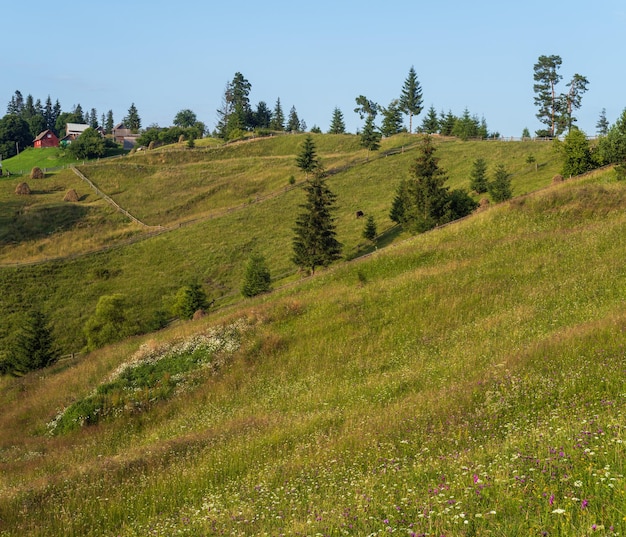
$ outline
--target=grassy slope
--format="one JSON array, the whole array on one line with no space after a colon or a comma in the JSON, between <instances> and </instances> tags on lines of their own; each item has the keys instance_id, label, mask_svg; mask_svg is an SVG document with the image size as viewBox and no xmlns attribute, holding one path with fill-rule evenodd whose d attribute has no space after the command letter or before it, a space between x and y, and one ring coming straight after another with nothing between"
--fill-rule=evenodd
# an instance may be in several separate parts
<instances>
[{"instance_id":1,"label":"grassy slope","mask_svg":"<svg viewBox=\"0 0 626 537\"><path fill-rule=\"evenodd\" d=\"M180 286L199 277L213 298L220 298L222 304L237 298L245 262L253 249L266 254L274 279L295 274L290 258L293 222L302 199L300 190L287 188L290 175L302 178L293 161L303 136L283 136L205 150L189 151L155 151L81 169L120 204L149 223L170 225L204 216L211 216L143 242L66 262L16 268L0 268L0 296L9 321L28 304L39 304L50 315L65 352L77 351L84 345L81 329L101 295L122 292L134 305L136 318L145 324ZM348 166L346 170L332 175L328 182L338 196L338 233L348 259L366 250L361 237L363 222L354 218L356 209L375 216L383 245L396 237L385 232L393 226L387 216L398 180L406 176L415 154L410 148L416 137L400 136L385 140L381 151L406 147L406 152L382 158L369 157L359 146L357 136L315 136L318 151L327 170ZM0 247L4 262L65 255L117 243L141 232L93 196L69 170L43 180L45 194L16 201L13 184L0 182L0 204L32 204L32 208L10 220L28 228L28 215L42 212L59 203L56 191L74 187L87 198L79 206L86 216L67 224L62 232L57 222L41 218L40 238ZM518 193L548 185L558 165L549 145L541 143L471 142L466 143L443 141L440 147L441 165L449 171L451 187L466 186L473 159L482 155L490 165L504 161L514 174L514 190ZM535 152L541 165L537 173L525 163L526 154Z\"/></svg>"},{"instance_id":2,"label":"grassy slope","mask_svg":"<svg viewBox=\"0 0 626 537\"><path fill-rule=\"evenodd\" d=\"M3 160L3 171L5 175L9 171L13 174L30 174L33 167L48 168L53 168L65 166L76 163L76 159L72 157L62 148L42 148L36 149L31 147L26 149L17 155L9 159Z\"/></svg>"},{"instance_id":3,"label":"grassy slope","mask_svg":"<svg viewBox=\"0 0 626 537\"><path fill-rule=\"evenodd\" d=\"M464 221L397 244L383 251L193 323L185 323L145 339L136 339L22 379L0 380L0 465L0 535L171 535L176 533L255 535L382 535L391 532L437 535L622 535L625 529L624 431L626 351L626 273L623 269L626 188L600 173L486 210ZM144 341L169 341L236 318L246 318L249 325L241 349L228 357L218 372L207 372L171 401L155 405L149 413L123 414L114 421L61 437L45 437L45 425L59 409L92 391Z\"/></svg>"}]
</instances>

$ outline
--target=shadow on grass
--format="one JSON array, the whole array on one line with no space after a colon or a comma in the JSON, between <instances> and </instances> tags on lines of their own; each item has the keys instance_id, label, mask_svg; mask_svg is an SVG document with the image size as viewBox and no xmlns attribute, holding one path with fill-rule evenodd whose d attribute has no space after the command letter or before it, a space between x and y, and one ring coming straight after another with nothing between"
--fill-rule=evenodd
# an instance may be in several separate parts
<instances>
[{"instance_id":1,"label":"shadow on grass","mask_svg":"<svg viewBox=\"0 0 626 537\"><path fill-rule=\"evenodd\" d=\"M19 202L0 203L0 244L14 244L29 240L36 240L59 232L66 231L75 227L83 220L89 211L89 208L71 204L61 204L44 207L29 207Z\"/></svg>"}]
</instances>

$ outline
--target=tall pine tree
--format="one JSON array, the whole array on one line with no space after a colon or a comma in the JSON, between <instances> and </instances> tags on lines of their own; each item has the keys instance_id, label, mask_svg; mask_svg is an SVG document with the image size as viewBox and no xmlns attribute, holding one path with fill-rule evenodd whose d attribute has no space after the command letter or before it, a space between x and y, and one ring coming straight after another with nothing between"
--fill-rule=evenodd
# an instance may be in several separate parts
<instances>
[{"instance_id":1,"label":"tall pine tree","mask_svg":"<svg viewBox=\"0 0 626 537\"><path fill-rule=\"evenodd\" d=\"M273 110L272 117L270 124L271 130L284 131L285 127L284 123L285 119L284 113L281 104L280 99L278 97Z\"/></svg>"},{"instance_id":2,"label":"tall pine tree","mask_svg":"<svg viewBox=\"0 0 626 537\"><path fill-rule=\"evenodd\" d=\"M438 160L435 156L435 148L430 136L426 135L420 140L419 154L410 169L411 178L400 183L390 213L390 218L398 223L406 225L418 232L422 232L432 228L436 225L445 222L448 215L450 202L447 188L444 184L447 178L445 173L438 165Z\"/></svg>"},{"instance_id":3,"label":"tall pine tree","mask_svg":"<svg viewBox=\"0 0 626 537\"><path fill-rule=\"evenodd\" d=\"M328 132L330 134L345 134L345 124L343 114L339 108L335 107L332 118L330 128Z\"/></svg>"},{"instance_id":4,"label":"tall pine tree","mask_svg":"<svg viewBox=\"0 0 626 537\"><path fill-rule=\"evenodd\" d=\"M376 130L374 123L374 119L372 115L369 115L366 120L363 130L361 133L361 146L365 147L368 151L368 161L369 159L369 152L378 150L380 146L381 133Z\"/></svg>"},{"instance_id":5,"label":"tall pine tree","mask_svg":"<svg viewBox=\"0 0 626 537\"><path fill-rule=\"evenodd\" d=\"M141 120L136 107L133 102L129 108L127 116L124 119L124 125L134 133L138 133L141 127Z\"/></svg>"},{"instance_id":6,"label":"tall pine tree","mask_svg":"<svg viewBox=\"0 0 626 537\"><path fill-rule=\"evenodd\" d=\"M51 330L48 325L46 316L40 310L32 310L28 315L25 323L15 345L10 361L10 369L13 374L23 374L31 370L40 369L52 364L57 361L59 354L57 349L54 344Z\"/></svg>"},{"instance_id":7,"label":"tall pine tree","mask_svg":"<svg viewBox=\"0 0 626 537\"><path fill-rule=\"evenodd\" d=\"M305 183L304 189L306 194L306 202L300 206L304 211L296 218L295 235L293 242L293 262L298 266L313 273L318 266L327 266L334 261L340 258L342 246L336 239L335 223L332 214L335 208L336 197L326 185L323 174L319 173Z\"/></svg>"},{"instance_id":8,"label":"tall pine tree","mask_svg":"<svg viewBox=\"0 0 626 537\"><path fill-rule=\"evenodd\" d=\"M478 158L474 161L470 177L470 188L479 194L487 192L488 188L487 169L487 165L486 161L482 158Z\"/></svg>"},{"instance_id":9,"label":"tall pine tree","mask_svg":"<svg viewBox=\"0 0 626 537\"><path fill-rule=\"evenodd\" d=\"M413 116L418 116L422 110L422 90L417 77L414 67L412 66L404 83L399 101L400 103L400 108L405 114L409 116L409 132L412 133L412 122Z\"/></svg>"},{"instance_id":10,"label":"tall pine tree","mask_svg":"<svg viewBox=\"0 0 626 537\"><path fill-rule=\"evenodd\" d=\"M315 144L311 135L307 135L305 139L300 152L296 160L296 164L301 170L305 172L305 177L308 178L308 174L318 168L319 164L317 157Z\"/></svg>"},{"instance_id":11,"label":"tall pine tree","mask_svg":"<svg viewBox=\"0 0 626 537\"><path fill-rule=\"evenodd\" d=\"M301 123L296 110L295 106L292 106L290 110L287 124L286 129L287 132L300 132L301 128Z\"/></svg>"}]
</instances>

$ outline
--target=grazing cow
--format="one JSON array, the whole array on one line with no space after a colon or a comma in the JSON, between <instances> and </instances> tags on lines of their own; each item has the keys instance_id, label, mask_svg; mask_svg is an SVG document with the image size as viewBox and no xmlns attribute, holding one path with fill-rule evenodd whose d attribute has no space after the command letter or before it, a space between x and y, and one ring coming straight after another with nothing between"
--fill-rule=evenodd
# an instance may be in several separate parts
<instances>
[{"instance_id":1,"label":"grazing cow","mask_svg":"<svg viewBox=\"0 0 626 537\"><path fill-rule=\"evenodd\" d=\"M355 215L357 219L360 218L362 218L364 216L364 212L360 210L359 210L357 211L356 211Z\"/></svg>"}]
</instances>

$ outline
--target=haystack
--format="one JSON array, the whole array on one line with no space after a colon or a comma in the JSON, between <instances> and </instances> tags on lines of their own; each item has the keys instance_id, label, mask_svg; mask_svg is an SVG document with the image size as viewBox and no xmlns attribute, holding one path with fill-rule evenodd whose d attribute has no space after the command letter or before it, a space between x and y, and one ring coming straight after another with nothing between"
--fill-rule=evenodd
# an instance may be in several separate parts
<instances>
[{"instance_id":1,"label":"haystack","mask_svg":"<svg viewBox=\"0 0 626 537\"><path fill-rule=\"evenodd\" d=\"M18 184L16 188L15 193L19 195L29 195L31 194L31 190L26 182L22 182Z\"/></svg>"},{"instance_id":2,"label":"haystack","mask_svg":"<svg viewBox=\"0 0 626 537\"><path fill-rule=\"evenodd\" d=\"M69 189L65 195L63 200L66 202L77 202L79 201L79 197L77 193L74 189Z\"/></svg>"},{"instance_id":3,"label":"haystack","mask_svg":"<svg viewBox=\"0 0 626 537\"><path fill-rule=\"evenodd\" d=\"M198 320L203 318L207 316L206 310L200 309L193 314L193 320Z\"/></svg>"},{"instance_id":4,"label":"haystack","mask_svg":"<svg viewBox=\"0 0 626 537\"><path fill-rule=\"evenodd\" d=\"M46 176L40 167L33 167L30 174L30 178L33 179L42 179Z\"/></svg>"},{"instance_id":5,"label":"haystack","mask_svg":"<svg viewBox=\"0 0 626 537\"><path fill-rule=\"evenodd\" d=\"M559 174L558 174L553 177L552 182L554 184L563 182L564 180L563 176Z\"/></svg>"}]
</instances>

